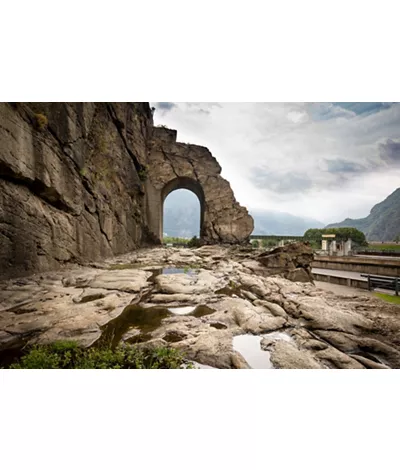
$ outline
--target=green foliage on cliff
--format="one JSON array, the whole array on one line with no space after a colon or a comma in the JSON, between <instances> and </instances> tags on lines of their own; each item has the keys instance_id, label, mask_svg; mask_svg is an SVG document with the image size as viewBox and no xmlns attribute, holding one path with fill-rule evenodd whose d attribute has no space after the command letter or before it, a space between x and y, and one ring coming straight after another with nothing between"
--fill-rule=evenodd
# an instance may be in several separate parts
<instances>
[{"instance_id":1,"label":"green foliage on cliff","mask_svg":"<svg viewBox=\"0 0 400 470\"><path fill-rule=\"evenodd\" d=\"M354 244L362 246L368 246L366 239L365 234L359 230L351 227L343 227L339 228L335 228L313 229L308 229L304 234L304 239L307 241L318 241L322 240L322 234L336 234L336 240L342 241L343 240L345 241L350 238Z\"/></svg>"},{"instance_id":2,"label":"green foliage on cliff","mask_svg":"<svg viewBox=\"0 0 400 470\"><path fill-rule=\"evenodd\" d=\"M366 218L358 219L345 219L344 221L337 223L328 225L326 228L339 227L353 227L363 232L369 241L390 241L395 239L400 233L400 187L383 201L372 208L370 213Z\"/></svg>"},{"instance_id":3,"label":"green foliage on cliff","mask_svg":"<svg viewBox=\"0 0 400 470\"><path fill-rule=\"evenodd\" d=\"M133 346L123 345L111 350L109 346L86 348L87 349L80 348L74 341L61 341L48 345L38 345L33 347L17 362L8 367L14 369L179 369L184 363L183 356L176 350L169 348L139 349Z\"/></svg>"},{"instance_id":4,"label":"green foliage on cliff","mask_svg":"<svg viewBox=\"0 0 400 470\"><path fill-rule=\"evenodd\" d=\"M140 170L138 172L139 179L142 181L146 181L146 180L148 176L148 168L146 166L142 166Z\"/></svg>"},{"instance_id":5,"label":"green foliage on cliff","mask_svg":"<svg viewBox=\"0 0 400 470\"><path fill-rule=\"evenodd\" d=\"M47 127L48 123L48 119L47 118L44 114L40 113L38 113L34 115L34 124L37 130L43 130Z\"/></svg>"}]
</instances>

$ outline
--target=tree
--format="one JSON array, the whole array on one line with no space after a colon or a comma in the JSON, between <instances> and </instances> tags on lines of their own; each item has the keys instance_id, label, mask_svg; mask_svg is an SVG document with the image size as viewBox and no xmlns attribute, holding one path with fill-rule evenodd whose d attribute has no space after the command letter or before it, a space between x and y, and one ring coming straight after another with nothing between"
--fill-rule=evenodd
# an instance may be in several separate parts
<instances>
[{"instance_id":1,"label":"tree","mask_svg":"<svg viewBox=\"0 0 400 470\"><path fill-rule=\"evenodd\" d=\"M345 241L350 239L357 245L364 246L368 246L364 233L357 229L352 227L341 227L339 228L310 229L308 229L304 234L304 238L308 241L322 241L322 234L332 234L336 235L335 239L338 241Z\"/></svg>"},{"instance_id":2,"label":"tree","mask_svg":"<svg viewBox=\"0 0 400 470\"><path fill-rule=\"evenodd\" d=\"M201 245L201 240L196 237L198 236L194 236L187 242L187 246L190 248L194 248L202 246Z\"/></svg>"},{"instance_id":3,"label":"tree","mask_svg":"<svg viewBox=\"0 0 400 470\"><path fill-rule=\"evenodd\" d=\"M269 248L276 247L278 244L277 240L269 239L263 239L261 243L263 248Z\"/></svg>"}]
</instances>

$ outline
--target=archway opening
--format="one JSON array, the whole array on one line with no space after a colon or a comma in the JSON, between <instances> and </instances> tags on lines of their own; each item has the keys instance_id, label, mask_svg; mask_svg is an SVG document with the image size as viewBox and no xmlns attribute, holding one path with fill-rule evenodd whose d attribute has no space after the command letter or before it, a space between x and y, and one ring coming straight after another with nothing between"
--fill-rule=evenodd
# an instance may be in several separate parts
<instances>
[{"instance_id":1,"label":"archway opening","mask_svg":"<svg viewBox=\"0 0 400 470\"><path fill-rule=\"evenodd\" d=\"M165 198L163 208L162 236L164 242L177 242L181 239L188 240L195 236L199 239L201 235L202 213L202 207L200 199L193 191L186 189L173 189Z\"/></svg>"}]
</instances>

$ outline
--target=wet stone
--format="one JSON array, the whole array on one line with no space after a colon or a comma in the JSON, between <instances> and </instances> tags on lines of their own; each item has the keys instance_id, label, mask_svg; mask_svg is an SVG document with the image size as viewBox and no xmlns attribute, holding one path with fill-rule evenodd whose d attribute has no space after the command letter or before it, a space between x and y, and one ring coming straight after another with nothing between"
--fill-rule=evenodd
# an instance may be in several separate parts
<instances>
[{"instance_id":1,"label":"wet stone","mask_svg":"<svg viewBox=\"0 0 400 470\"><path fill-rule=\"evenodd\" d=\"M146 333L144 334L140 333L130 337L125 340L128 343L132 344L136 344L146 342L151 340L152 338L151 334L150 333Z\"/></svg>"},{"instance_id":2,"label":"wet stone","mask_svg":"<svg viewBox=\"0 0 400 470\"><path fill-rule=\"evenodd\" d=\"M221 322L213 322L209 324L211 325L210 326L217 329L227 329L227 325Z\"/></svg>"},{"instance_id":3,"label":"wet stone","mask_svg":"<svg viewBox=\"0 0 400 470\"><path fill-rule=\"evenodd\" d=\"M163 340L167 341L169 343L173 343L181 341L185 339L186 339L187 335L181 332L177 331L169 331L168 333L163 336Z\"/></svg>"}]
</instances>

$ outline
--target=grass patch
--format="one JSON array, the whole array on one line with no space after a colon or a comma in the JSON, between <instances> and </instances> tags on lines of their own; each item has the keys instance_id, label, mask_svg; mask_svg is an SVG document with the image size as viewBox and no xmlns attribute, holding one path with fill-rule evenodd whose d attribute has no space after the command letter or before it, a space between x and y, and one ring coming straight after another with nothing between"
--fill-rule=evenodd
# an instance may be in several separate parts
<instances>
[{"instance_id":1,"label":"grass patch","mask_svg":"<svg viewBox=\"0 0 400 470\"><path fill-rule=\"evenodd\" d=\"M400 244L369 244L368 247L368 249L372 249L378 251L400 251Z\"/></svg>"},{"instance_id":2,"label":"grass patch","mask_svg":"<svg viewBox=\"0 0 400 470\"><path fill-rule=\"evenodd\" d=\"M13 369L178 369L184 364L189 368L193 368L191 364L187 364L180 352L174 349L165 347L159 348L140 349L131 345L120 345L113 349L108 346L103 346L88 348L81 348L75 341L60 341L47 345L36 345L31 348L16 362L7 367Z\"/></svg>"},{"instance_id":3,"label":"grass patch","mask_svg":"<svg viewBox=\"0 0 400 470\"><path fill-rule=\"evenodd\" d=\"M400 305L400 296L397 296L388 294L378 293L374 293L375 296L385 301L395 304Z\"/></svg>"}]
</instances>

